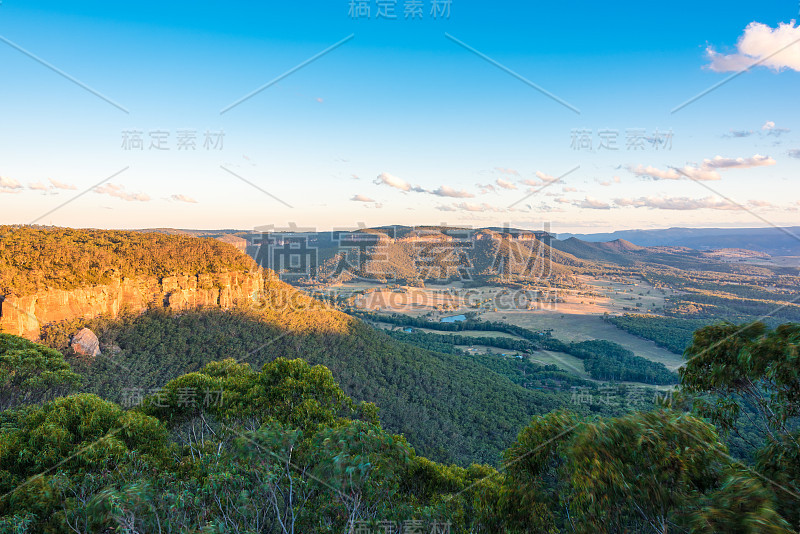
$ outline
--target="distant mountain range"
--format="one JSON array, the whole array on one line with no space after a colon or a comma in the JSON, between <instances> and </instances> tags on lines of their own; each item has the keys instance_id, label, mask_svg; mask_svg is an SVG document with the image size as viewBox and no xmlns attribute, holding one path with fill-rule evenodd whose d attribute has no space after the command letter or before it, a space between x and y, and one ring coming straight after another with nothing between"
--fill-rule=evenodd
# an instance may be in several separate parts
<instances>
[{"instance_id":1,"label":"distant mountain range","mask_svg":"<svg viewBox=\"0 0 800 534\"><path fill-rule=\"evenodd\" d=\"M701 250L732 248L745 249L776 255L796 256L800 254L800 226L780 228L674 228L654 230L626 230L609 233L581 234L558 234L559 239L564 240L574 237L583 241L596 242L606 242L618 240L625 240L636 245L649 247L656 246L673 246L686 247Z\"/></svg>"}]
</instances>

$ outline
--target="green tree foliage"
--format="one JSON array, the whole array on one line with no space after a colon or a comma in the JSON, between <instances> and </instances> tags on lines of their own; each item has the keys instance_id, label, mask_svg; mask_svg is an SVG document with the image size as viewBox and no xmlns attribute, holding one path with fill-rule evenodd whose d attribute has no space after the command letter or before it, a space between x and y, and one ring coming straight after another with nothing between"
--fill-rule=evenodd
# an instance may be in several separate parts
<instances>
[{"instance_id":1,"label":"green tree foliage","mask_svg":"<svg viewBox=\"0 0 800 534\"><path fill-rule=\"evenodd\" d=\"M533 419L506 453L506 475L503 485L519 505L508 509L498 506L505 532L648 532L665 534L669 532L791 532L788 522L777 513L775 496L755 475L734 465L712 426L688 414L666 409L634 413L618 418L582 421L567 413L555 413Z\"/></svg>"},{"instance_id":2,"label":"green tree foliage","mask_svg":"<svg viewBox=\"0 0 800 534\"><path fill-rule=\"evenodd\" d=\"M774 439L789 432L789 423L800 415L800 360L798 345L800 341L800 325L790 323L769 331L762 322L740 326L724 324L704 328L696 332L693 343L686 352L687 363L681 369L681 384L684 391L693 394L710 394L710 398L698 397L697 407L724 431L735 430L735 422L745 406L758 416L753 422L766 437Z\"/></svg>"},{"instance_id":3,"label":"green tree foliage","mask_svg":"<svg viewBox=\"0 0 800 534\"><path fill-rule=\"evenodd\" d=\"M686 522L683 516L691 510L693 501L717 480L723 466L725 449L716 436L713 427L693 417L666 411L654 411L587 425L571 445L571 481L576 493L572 508L582 532L621 532L632 526L637 530L665 533Z\"/></svg>"},{"instance_id":4,"label":"green tree foliage","mask_svg":"<svg viewBox=\"0 0 800 534\"><path fill-rule=\"evenodd\" d=\"M752 323L744 325L722 324L704 328L696 332L693 343L686 351L687 362L681 370L681 389L695 398L695 406L699 413L707 417L724 432L730 432L744 439L756 452L756 469L774 484L773 490L779 501L781 513L795 525L800 519L797 506L800 501L800 436L797 429L800 412L800 325L792 323L782 325L772 330L762 323Z\"/></svg>"},{"instance_id":5,"label":"green tree foliage","mask_svg":"<svg viewBox=\"0 0 800 534\"><path fill-rule=\"evenodd\" d=\"M570 496L566 484L569 480L565 448L580 425L574 414L567 412L554 412L542 417L536 417L519 434L517 439L504 454L504 463L506 474L500 507L505 529L511 532L558 532L574 526L570 514Z\"/></svg>"},{"instance_id":6,"label":"green tree foliage","mask_svg":"<svg viewBox=\"0 0 800 534\"><path fill-rule=\"evenodd\" d=\"M356 421L344 426L325 429L319 432L310 443L310 448L315 457L315 480L324 480L334 488L334 506L343 508L347 513L346 524L351 525L358 520L394 519L403 520L403 513L414 512L407 507L395 510L400 491L400 483L409 463L412 452L404 440L389 435L377 426L364 422Z\"/></svg>"},{"instance_id":7,"label":"green tree foliage","mask_svg":"<svg viewBox=\"0 0 800 534\"><path fill-rule=\"evenodd\" d=\"M92 495L106 485L111 474L129 470L129 465L139 463L156 470L167 457L167 431L158 420L139 413L123 411L119 406L92 395L83 394L55 399L40 406L32 406L1 412L0 421L0 515L17 514L22 511L35 515L35 531L62 532L69 528L81 528L87 532L96 527L86 515Z\"/></svg>"},{"instance_id":8,"label":"green tree foliage","mask_svg":"<svg viewBox=\"0 0 800 534\"><path fill-rule=\"evenodd\" d=\"M793 532L788 523L776 511L773 494L749 472L732 470L721 486L709 495L701 499L702 507L693 516L691 520L692 531L705 534L720 533L753 534L757 533L786 534Z\"/></svg>"},{"instance_id":9,"label":"green tree foliage","mask_svg":"<svg viewBox=\"0 0 800 534\"><path fill-rule=\"evenodd\" d=\"M231 532L298 533L347 532L368 524L397 526L411 520L427 533L433 521L448 522L453 533L604 532L792 532L777 511L773 493L748 472L732 465L712 426L690 415L664 409L612 419L586 420L565 411L534 417L503 456L502 471L478 464L465 467L438 464L416 454L403 437L386 433L372 418L374 410L362 409L345 395L326 369L297 360L275 360L258 372L229 358L172 380L158 400L152 395L142 407L128 411L86 393L1 413L0 425L0 526L7 532L85 533L138 532L224 533ZM224 391L220 403L193 405L180 397L190 388ZM204 442L181 439L191 421L201 421L194 431L205 429Z\"/></svg>"},{"instance_id":10,"label":"green tree foliage","mask_svg":"<svg viewBox=\"0 0 800 534\"><path fill-rule=\"evenodd\" d=\"M120 346L122 353L89 363L71 360L75 368L85 376L85 390L124 404L131 390L147 392L181 375L199 371L208 363L229 358L260 368L264 363L279 358L290 360L300 358L314 365L323 365L329 369L347 395L359 401L371 402L380 407L381 422L390 432L403 434L419 453L438 461L456 462L463 466L475 461L496 464L501 454L532 414L542 414L563 406L570 398L545 391L526 389L475 361L452 354L434 352L396 341L360 321L353 320L342 330L303 328L301 313L294 331L267 321L261 315L239 311L204 310L175 313L156 311L98 328L96 332L104 344Z\"/></svg>"},{"instance_id":11,"label":"green tree foliage","mask_svg":"<svg viewBox=\"0 0 800 534\"><path fill-rule=\"evenodd\" d=\"M683 354L684 350L692 343L694 331L708 325L710 321L705 319L691 319L650 315L626 314L622 316L610 317L609 322L622 329L637 336L653 341L658 345L677 354Z\"/></svg>"},{"instance_id":12,"label":"green tree foliage","mask_svg":"<svg viewBox=\"0 0 800 534\"><path fill-rule=\"evenodd\" d=\"M73 372L61 353L57 351L16 336L0 333L0 411L23 404L34 403L62 395L79 385L81 376Z\"/></svg>"},{"instance_id":13,"label":"green tree foliage","mask_svg":"<svg viewBox=\"0 0 800 534\"><path fill-rule=\"evenodd\" d=\"M672 385L678 383L678 375L670 371L661 362L654 362L638 356L616 343L604 340L587 340L587 341L571 343L565 348L565 352L584 360L584 367L591 377L599 380L628 381L659 385Z\"/></svg>"},{"instance_id":14,"label":"green tree foliage","mask_svg":"<svg viewBox=\"0 0 800 534\"><path fill-rule=\"evenodd\" d=\"M376 422L377 408L367 403L355 403L344 394L328 369L320 365L312 367L305 361L279 358L265 364L260 372L256 372L248 365L231 359L210 363L199 372L184 375L170 381L153 395L145 399L141 408L144 413L159 418L172 429L182 433L182 441L190 447L201 458L209 441L214 442L231 432L231 428L258 428L266 423L276 422L290 428L302 428L309 431L338 424L346 419L359 417Z\"/></svg>"},{"instance_id":15,"label":"green tree foliage","mask_svg":"<svg viewBox=\"0 0 800 534\"><path fill-rule=\"evenodd\" d=\"M529 342L501 337L477 337L449 334L439 334L423 332L408 333L400 331L386 331L389 336L400 341L438 352L453 354L472 359L495 372L526 388L545 387L569 391L571 387L593 387L597 383L582 379L553 365L541 365L533 363L527 358L510 358L479 353L469 353L456 347L456 345L483 346L525 351L530 350Z\"/></svg>"}]
</instances>

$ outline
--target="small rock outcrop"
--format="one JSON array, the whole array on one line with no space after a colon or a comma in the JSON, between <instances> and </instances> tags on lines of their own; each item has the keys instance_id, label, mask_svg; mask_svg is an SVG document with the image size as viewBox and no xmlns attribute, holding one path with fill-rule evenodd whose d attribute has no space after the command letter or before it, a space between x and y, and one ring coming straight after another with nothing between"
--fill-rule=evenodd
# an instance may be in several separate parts
<instances>
[{"instance_id":1,"label":"small rock outcrop","mask_svg":"<svg viewBox=\"0 0 800 534\"><path fill-rule=\"evenodd\" d=\"M94 358L101 355L99 340L93 331L87 328L83 328L72 337L71 344L71 348L79 355Z\"/></svg>"}]
</instances>

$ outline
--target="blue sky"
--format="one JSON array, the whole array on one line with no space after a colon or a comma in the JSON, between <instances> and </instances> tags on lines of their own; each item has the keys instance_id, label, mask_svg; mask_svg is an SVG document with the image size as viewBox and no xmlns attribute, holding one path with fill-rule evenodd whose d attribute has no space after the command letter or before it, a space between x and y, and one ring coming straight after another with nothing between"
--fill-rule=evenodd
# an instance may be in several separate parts
<instances>
[{"instance_id":1,"label":"blue sky","mask_svg":"<svg viewBox=\"0 0 800 534\"><path fill-rule=\"evenodd\" d=\"M4 0L0 6L0 115L0 223L38 223L85 227L251 228L268 224L323 228L387 224L511 225L538 229L548 221L556 231L596 231L677 226L753 226L798 224L800 42L797 0L769 2L597 2L521 3L451 0L449 18L431 16L432 0L422 0L422 18L405 19L406 0L392 2L397 19L377 18L381 1L370 1L370 18L350 16L350 0L211 4L139 2L122 6L106 2L57 2ZM222 114L231 104L346 38L346 42ZM763 62L674 113L673 109L757 61ZM510 70L581 112L577 113L499 67ZM618 150L597 147L604 129ZM136 136L141 131L142 150L123 145ZM31 55L71 77L73 82L36 60ZM195 149L177 149L193 137ZM151 146L160 137L165 151Z\"/></svg>"}]
</instances>

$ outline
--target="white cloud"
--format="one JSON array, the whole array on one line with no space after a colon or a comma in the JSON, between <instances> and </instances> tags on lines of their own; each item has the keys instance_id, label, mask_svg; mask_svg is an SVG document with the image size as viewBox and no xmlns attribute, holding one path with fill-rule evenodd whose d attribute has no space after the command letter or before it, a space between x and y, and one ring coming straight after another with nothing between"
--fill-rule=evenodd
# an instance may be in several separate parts
<instances>
[{"instance_id":1,"label":"white cloud","mask_svg":"<svg viewBox=\"0 0 800 534\"><path fill-rule=\"evenodd\" d=\"M720 54L711 47L707 47L707 54L710 61L708 68L717 72L740 71L748 68L756 63L760 66L769 68L777 72L787 69L800 71L800 43L795 42L800 40L800 26L795 26L794 20L790 23L780 23L776 29L765 24L753 22L748 25L736 43L737 52L730 54Z\"/></svg>"},{"instance_id":2,"label":"white cloud","mask_svg":"<svg viewBox=\"0 0 800 534\"><path fill-rule=\"evenodd\" d=\"M776 137L791 131L787 128L777 127L774 121L767 121L762 127L762 131L766 132L767 135L776 136Z\"/></svg>"},{"instance_id":3,"label":"white cloud","mask_svg":"<svg viewBox=\"0 0 800 534\"><path fill-rule=\"evenodd\" d=\"M774 136L777 137L783 134L792 131L786 128L777 127L774 121L767 121L760 127L760 135ZM724 137L733 138L743 138L755 135L758 132L751 130L735 130L731 129L729 133L722 136Z\"/></svg>"},{"instance_id":4,"label":"white cloud","mask_svg":"<svg viewBox=\"0 0 800 534\"><path fill-rule=\"evenodd\" d=\"M496 192L497 188L492 184L476 184L476 186L480 189L480 193L483 194L487 194L491 192Z\"/></svg>"},{"instance_id":5,"label":"white cloud","mask_svg":"<svg viewBox=\"0 0 800 534\"><path fill-rule=\"evenodd\" d=\"M74 185L63 183L51 178L49 180L53 187L57 189L72 190L77 190L77 187Z\"/></svg>"},{"instance_id":6,"label":"white cloud","mask_svg":"<svg viewBox=\"0 0 800 534\"><path fill-rule=\"evenodd\" d=\"M10 190L22 189L23 186L16 180L12 178L0 176L0 188L5 189L12 189Z\"/></svg>"},{"instance_id":7,"label":"white cloud","mask_svg":"<svg viewBox=\"0 0 800 534\"><path fill-rule=\"evenodd\" d=\"M41 182L32 182L34 183L29 183L28 187L30 190L43 191L48 191L50 188Z\"/></svg>"},{"instance_id":8,"label":"white cloud","mask_svg":"<svg viewBox=\"0 0 800 534\"><path fill-rule=\"evenodd\" d=\"M462 198L472 198L476 195L465 190L457 190L451 187L444 185L440 186L436 189L431 191L423 188L419 186L415 186L404 180L388 173L382 173L372 182L378 185L386 185L400 190L406 192L413 192L426 193L441 197ZM483 189L487 187L478 185Z\"/></svg>"},{"instance_id":9,"label":"white cloud","mask_svg":"<svg viewBox=\"0 0 800 534\"><path fill-rule=\"evenodd\" d=\"M554 182L560 179L555 177L551 175L544 173L538 170L535 174L537 178L538 178L544 182Z\"/></svg>"},{"instance_id":10,"label":"white cloud","mask_svg":"<svg viewBox=\"0 0 800 534\"><path fill-rule=\"evenodd\" d=\"M641 164L635 167L629 165L628 170L637 176L643 177L647 177L659 180L678 180L683 177L678 172L673 169L663 170L650 166L645 166Z\"/></svg>"},{"instance_id":11,"label":"white cloud","mask_svg":"<svg viewBox=\"0 0 800 534\"><path fill-rule=\"evenodd\" d=\"M378 185L386 185L400 190L406 192L412 191L415 192L427 192L419 186L414 186L402 179L393 175L383 172L372 182Z\"/></svg>"},{"instance_id":12,"label":"white cloud","mask_svg":"<svg viewBox=\"0 0 800 534\"><path fill-rule=\"evenodd\" d=\"M698 181L713 181L721 179L721 174L712 168L708 168L702 165L700 167L688 166L683 167L678 173L681 179L687 178Z\"/></svg>"},{"instance_id":13,"label":"white cloud","mask_svg":"<svg viewBox=\"0 0 800 534\"><path fill-rule=\"evenodd\" d=\"M407 182L396 176L384 172L379 175L373 182L377 185L386 185L404 191L411 191L411 185Z\"/></svg>"},{"instance_id":14,"label":"white cloud","mask_svg":"<svg viewBox=\"0 0 800 534\"><path fill-rule=\"evenodd\" d=\"M196 203L198 202L194 199L185 195L181 194L174 194L169 197L170 199L171 200L179 202L192 203Z\"/></svg>"},{"instance_id":15,"label":"white cloud","mask_svg":"<svg viewBox=\"0 0 800 534\"><path fill-rule=\"evenodd\" d=\"M500 187L504 189L510 190L514 190L518 187L513 183L509 181L499 178L496 180L496 184Z\"/></svg>"},{"instance_id":16,"label":"white cloud","mask_svg":"<svg viewBox=\"0 0 800 534\"><path fill-rule=\"evenodd\" d=\"M371 198L361 194L356 194L349 200L359 202L373 203L377 201Z\"/></svg>"},{"instance_id":17,"label":"white cloud","mask_svg":"<svg viewBox=\"0 0 800 534\"><path fill-rule=\"evenodd\" d=\"M788 154L790 157L800 159L800 149L793 149L789 151Z\"/></svg>"},{"instance_id":18,"label":"white cloud","mask_svg":"<svg viewBox=\"0 0 800 534\"><path fill-rule=\"evenodd\" d=\"M101 186L95 187L93 192L100 194L104 194L127 201L137 201L144 202L152 200L148 195L141 193L129 193L124 190L124 186L109 183Z\"/></svg>"},{"instance_id":19,"label":"white cloud","mask_svg":"<svg viewBox=\"0 0 800 534\"><path fill-rule=\"evenodd\" d=\"M776 161L770 157L757 154L749 158L726 158L719 156L715 156L712 160L705 159L701 167L704 169L739 169L775 165Z\"/></svg>"},{"instance_id":20,"label":"white cloud","mask_svg":"<svg viewBox=\"0 0 800 534\"><path fill-rule=\"evenodd\" d=\"M519 176L519 172L517 170L508 168L495 167L495 170L503 174L515 176Z\"/></svg>"},{"instance_id":21,"label":"white cloud","mask_svg":"<svg viewBox=\"0 0 800 534\"><path fill-rule=\"evenodd\" d=\"M443 185L437 189L431 192L431 194L442 197L463 198L471 198L475 197L475 195L464 190L456 190L448 186Z\"/></svg>"},{"instance_id":22,"label":"white cloud","mask_svg":"<svg viewBox=\"0 0 800 534\"><path fill-rule=\"evenodd\" d=\"M562 191L566 193L569 192L577 192L578 190L577 188L568 186L566 186L562 188Z\"/></svg>"},{"instance_id":23,"label":"white cloud","mask_svg":"<svg viewBox=\"0 0 800 534\"><path fill-rule=\"evenodd\" d=\"M487 212L492 212L497 213L509 211L520 211L515 209L507 209L494 206L487 203L483 203L477 204L465 202L461 202L459 203L455 203L449 206L443 205L436 207L437 210L444 211L465 211L474 213Z\"/></svg>"},{"instance_id":24,"label":"white cloud","mask_svg":"<svg viewBox=\"0 0 800 534\"><path fill-rule=\"evenodd\" d=\"M538 212L546 212L550 213L557 212L566 212L563 208L551 206L543 202L536 206L527 205L528 209Z\"/></svg>"},{"instance_id":25,"label":"white cloud","mask_svg":"<svg viewBox=\"0 0 800 534\"><path fill-rule=\"evenodd\" d=\"M616 183L621 183L621 179L617 176L613 176L612 180L601 181L597 182L602 186L608 187Z\"/></svg>"},{"instance_id":26,"label":"white cloud","mask_svg":"<svg viewBox=\"0 0 800 534\"><path fill-rule=\"evenodd\" d=\"M464 211L475 212L500 212L505 211L500 208L497 208L486 203L482 203L479 205L463 202L462 203L456 204L455 207Z\"/></svg>"},{"instance_id":27,"label":"white cloud","mask_svg":"<svg viewBox=\"0 0 800 534\"><path fill-rule=\"evenodd\" d=\"M575 203L579 207L589 209L600 209L607 210L611 208L609 204L593 198L587 196L584 200L579 203Z\"/></svg>"},{"instance_id":28,"label":"white cloud","mask_svg":"<svg viewBox=\"0 0 800 534\"><path fill-rule=\"evenodd\" d=\"M756 167L776 165L776 161L770 157L757 154L748 158L726 158L718 155L711 159L704 159L699 166L687 165L679 169L673 168L664 170L649 166L639 165L635 167L629 165L628 170L639 177L647 177L658 180L678 180L688 178L699 181L709 181L720 180L721 176L718 171L723 170L743 169Z\"/></svg>"},{"instance_id":29,"label":"white cloud","mask_svg":"<svg viewBox=\"0 0 800 534\"><path fill-rule=\"evenodd\" d=\"M615 199L614 202L617 206L624 207L646 208L668 210L678 210L683 211L704 209L725 210L740 210L744 208L726 200L712 197L707 197L699 199L693 199L686 197L652 197L642 197L635 199L625 198ZM761 201L749 201L748 204L752 207L766 207L771 206L771 204Z\"/></svg>"}]
</instances>

